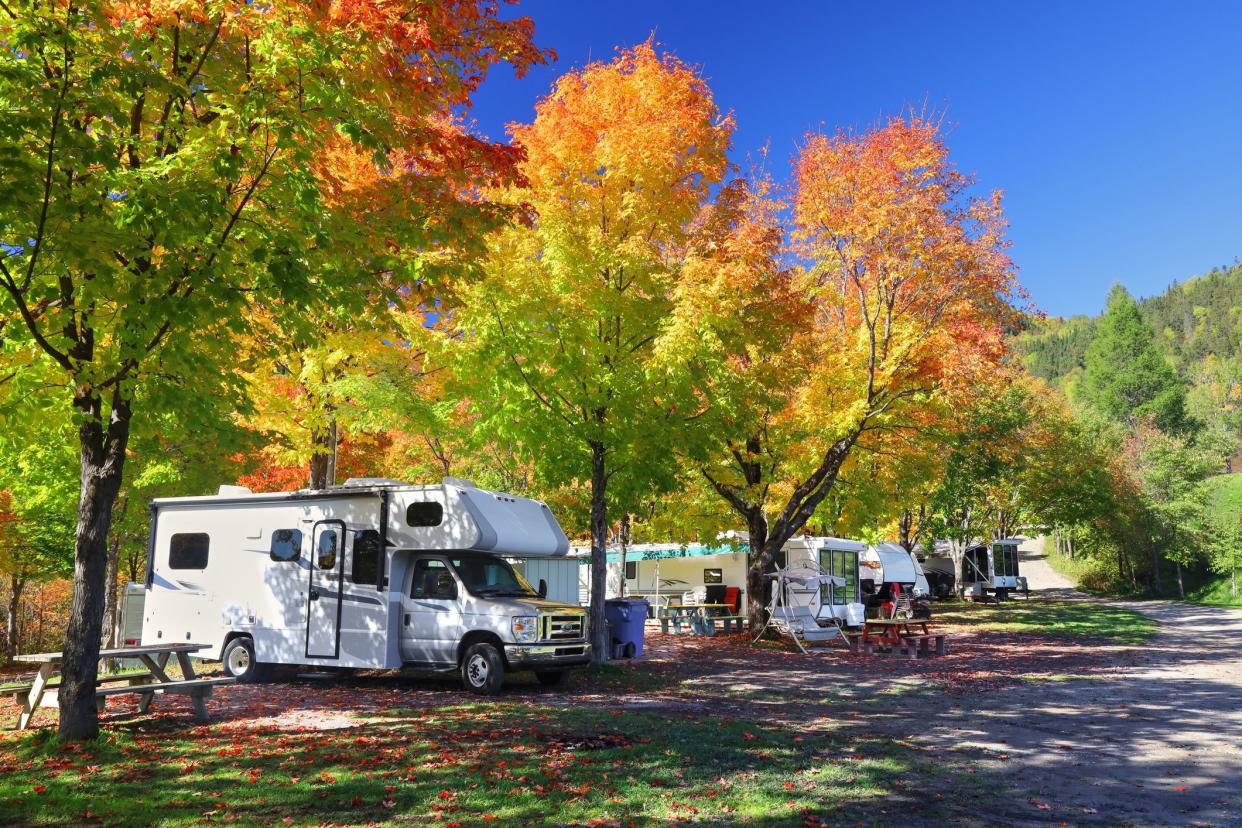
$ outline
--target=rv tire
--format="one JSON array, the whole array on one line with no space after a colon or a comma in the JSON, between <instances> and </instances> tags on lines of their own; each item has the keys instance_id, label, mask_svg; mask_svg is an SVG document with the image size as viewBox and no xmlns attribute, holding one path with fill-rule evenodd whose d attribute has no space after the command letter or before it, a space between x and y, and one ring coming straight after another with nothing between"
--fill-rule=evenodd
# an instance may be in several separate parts
<instances>
[{"instance_id":1,"label":"rv tire","mask_svg":"<svg viewBox=\"0 0 1242 828\"><path fill-rule=\"evenodd\" d=\"M494 695L500 692L504 677L504 661L499 651L492 643L480 642L470 646L466 651L462 660L461 671L463 682L469 691L483 695Z\"/></svg>"},{"instance_id":2,"label":"rv tire","mask_svg":"<svg viewBox=\"0 0 1242 828\"><path fill-rule=\"evenodd\" d=\"M249 637L238 637L231 640L224 649L222 660L225 673L235 678L240 683L253 683L261 680L265 672L265 665L260 664L256 659L253 642Z\"/></svg>"},{"instance_id":3,"label":"rv tire","mask_svg":"<svg viewBox=\"0 0 1242 828\"><path fill-rule=\"evenodd\" d=\"M566 672L562 670L552 670L550 671L535 671L535 675L540 684L547 687L557 687L564 683Z\"/></svg>"}]
</instances>

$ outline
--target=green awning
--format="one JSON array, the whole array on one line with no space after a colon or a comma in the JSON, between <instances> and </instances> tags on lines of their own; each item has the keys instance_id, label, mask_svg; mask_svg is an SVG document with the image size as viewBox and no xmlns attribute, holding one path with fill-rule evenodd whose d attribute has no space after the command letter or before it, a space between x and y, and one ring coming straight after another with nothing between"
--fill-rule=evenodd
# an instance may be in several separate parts
<instances>
[{"instance_id":1,"label":"green awning","mask_svg":"<svg viewBox=\"0 0 1242 828\"><path fill-rule=\"evenodd\" d=\"M732 554L736 552L745 554L746 550L745 546L736 547L728 545L720 546L711 546L700 544L689 544L684 546L678 545L670 545L654 549L631 548L627 552L625 561L652 560L661 560L697 557L719 554ZM619 563L621 558L620 552L610 550L606 556L609 563Z\"/></svg>"}]
</instances>

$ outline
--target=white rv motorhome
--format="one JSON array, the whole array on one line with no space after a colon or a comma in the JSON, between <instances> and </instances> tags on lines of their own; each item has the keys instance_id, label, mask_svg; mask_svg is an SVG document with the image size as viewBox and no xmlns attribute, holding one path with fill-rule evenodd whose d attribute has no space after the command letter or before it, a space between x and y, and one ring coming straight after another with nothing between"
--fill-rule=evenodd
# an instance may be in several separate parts
<instances>
[{"instance_id":1,"label":"white rv motorhome","mask_svg":"<svg viewBox=\"0 0 1242 828\"><path fill-rule=\"evenodd\" d=\"M449 477L440 485L417 486L391 480L366 478L326 490L255 495L243 487L223 487L217 496L158 499L152 502L142 644L194 641L211 645L202 657L223 660L225 671L243 681L259 679L270 665L309 665L351 668L413 668L460 671L467 688L479 693L497 693L506 671L530 669L546 684L558 683L565 669L590 662L587 616L581 607L545 600L546 586L536 591L504 558L559 559L568 552L568 540L545 503L480 489Z\"/></svg>"},{"instance_id":2,"label":"white rv motorhome","mask_svg":"<svg viewBox=\"0 0 1242 828\"><path fill-rule=\"evenodd\" d=\"M791 586L789 600L793 603L810 607L817 621L848 627L858 627L864 625L865 611L859 580L859 558L867 549L866 544L854 540L829 537L794 537L781 548L785 554L785 565L795 567L802 561L811 561L826 575L838 577L844 581L843 586L825 582L813 588Z\"/></svg>"}]
</instances>

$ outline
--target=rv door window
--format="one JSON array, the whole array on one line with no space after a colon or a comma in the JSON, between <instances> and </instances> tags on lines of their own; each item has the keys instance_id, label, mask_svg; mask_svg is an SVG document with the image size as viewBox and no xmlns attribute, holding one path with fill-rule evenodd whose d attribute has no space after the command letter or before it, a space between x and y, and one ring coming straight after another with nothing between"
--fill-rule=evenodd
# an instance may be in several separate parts
<instances>
[{"instance_id":1,"label":"rv door window","mask_svg":"<svg viewBox=\"0 0 1242 828\"><path fill-rule=\"evenodd\" d=\"M320 570L330 570L335 568L337 561L338 535L336 530L325 530L318 536L317 565Z\"/></svg>"},{"instance_id":2,"label":"rv door window","mask_svg":"<svg viewBox=\"0 0 1242 828\"><path fill-rule=\"evenodd\" d=\"M418 502L410 504L407 508L407 524L411 527L433 527L441 524L443 516L443 506L437 502Z\"/></svg>"},{"instance_id":3,"label":"rv door window","mask_svg":"<svg viewBox=\"0 0 1242 828\"><path fill-rule=\"evenodd\" d=\"M194 569L201 570L207 567L209 547L209 536L205 533L177 533L170 538L169 569Z\"/></svg>"},{"instance_id":4,"label":"rv door window","mask_svg":"<svg viewBox=\"0 0 1242 828\"><path fill-rule=\"evenodd\" d=\"M273 531L270 549L270 557L273 561L284 562L295 562L300 560L302 541L302 532L298 529L279 529Z\"/></svg>"},{"instance_id":5,"label":"rv door window","mask_svg":"<svg viewBox=\"0 0 1242 828\"><path fill-rule=\"evenodd\" d=\"M637 561L627 561L625 565L625 580L637 580Z\"/></svg>"},{"instance_id":6,"label":"rv door window","mask_svg":"<svg viewBox=\"0 0 1242 828\"><path fill-rule=\"evenodd\" d=\"M375 585L378 579L380 558L382 546L379 531L372 529L355 531L353 546L351 579L353 583Z\"/></svg>"}]
</instances>

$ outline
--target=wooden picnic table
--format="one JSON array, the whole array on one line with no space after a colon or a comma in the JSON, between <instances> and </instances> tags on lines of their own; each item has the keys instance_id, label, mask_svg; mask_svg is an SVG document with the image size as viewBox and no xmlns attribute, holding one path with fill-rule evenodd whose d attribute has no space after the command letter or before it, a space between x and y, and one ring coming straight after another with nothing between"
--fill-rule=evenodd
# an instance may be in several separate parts
<instances>
[{"instance_id":1,"label":"wooden picnic table","mask_svg":"<svg viewBox=\"0 0 1242 828\"><path fill-rule=\"evenodd\" d=\"M889 648L908 647L908 653L911 658L915 658L915 645L917 642L919 651L926 655L930 654L928 650L928 640L935 639L937 655L944 655L945 651L944 645L945 635L929 632L930 622L926 619L897 619L865 619L861 640L865 652L870 652L872 647L876 645Z\"/></svg>"},{"instance_id":2,"label":"wooden picnic table","mask_svg":"<svg viewBox=\"0 0 1242 828\"><path fill-rule=\"evenodd\" d=\"M729 614L732 609L732 605L719 603L700 603L698 604L685 604L660 608L657 615L660 621L662 633L667 633L671 621L675 632L680 632L682 623L687 623L693 633L712 636L715 632L715 618L734 618Z\"/></svg>"},{"instance_id":3,"label":"wooden picnic table","mask_svg":"<svg viewBox=\"0 0 1242 828\"><path fill-rule=\"evenodd\" d=\"M99 676L96 683L96 696L102 703L109 695L140 694L139 711L145 713L156 693L186 695L191 698L198 718L205 721L208 716L205 700L214 686L234 682L232 677L198 678L188 654L208 648L205 644L177 643L173 644L101 649L98 660L136 658L147 668L146 672ZM15 661L40 665L32 683L5 691L14 693L23 704L16 729L25 729L38 707L58 707L58 683L53 680L63 660L63 652L16 655ZM182 679L171 678L166 671L168 661L175 655L182 671ZM125 685L109 687L103 685L123 681Z\"/></svg>"}]
</instances>

